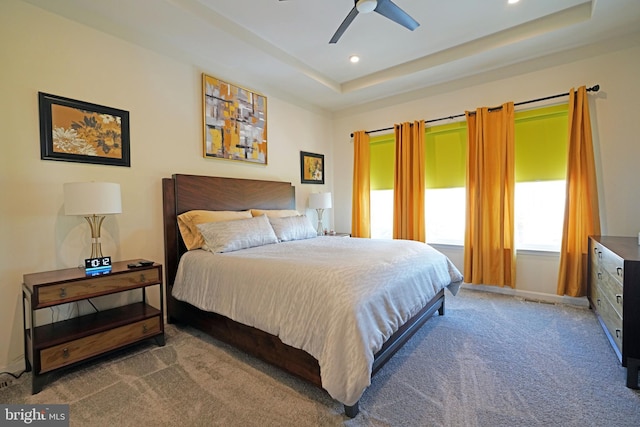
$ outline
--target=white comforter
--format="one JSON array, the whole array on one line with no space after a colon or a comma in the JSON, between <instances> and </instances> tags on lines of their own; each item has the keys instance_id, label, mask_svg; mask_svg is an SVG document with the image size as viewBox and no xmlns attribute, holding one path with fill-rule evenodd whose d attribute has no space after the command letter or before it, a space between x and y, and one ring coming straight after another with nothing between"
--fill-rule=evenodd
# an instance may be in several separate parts
<instances>
[{"instance_id":1,"label":"white comforter","mask_svg":"<svg viewBox=\"0 0 640 427\"><path fill-rule=\"evenodd\" d=\"M172 295L203 310L219 313L241 323L252 326L277 336L286 344L306 351L319 361L322 384L332 397L346 405L354 405L370 383L374 355L397 329L416 313L444 286L457 285L462 281L462 275L445 255L423 243L403 240L380 240L328 237L279 243L222 254L213 254L202 250L190 251L181 258Z\"/></svg>"}]
</instances>

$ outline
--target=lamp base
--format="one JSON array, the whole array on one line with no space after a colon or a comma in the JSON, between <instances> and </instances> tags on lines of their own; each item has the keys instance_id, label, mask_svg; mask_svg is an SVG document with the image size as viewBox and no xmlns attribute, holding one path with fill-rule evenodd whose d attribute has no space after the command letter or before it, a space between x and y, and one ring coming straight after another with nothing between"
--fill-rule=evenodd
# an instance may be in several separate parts
<instances>
[{"instance_id":1,"label":"lamp base","mask_svg":"<svg viewBox=\"0 0 640 427\"><path fill-rule=\"evenodd\" d=\"M319 236L324 235L323 229L323 225L322 218L324 209L320 208L316 209L318 217L317 231L317 235Z\"/></svg>"},{"instance_id":2,"label":"lamp base","mask_svg":"<svg viewBox=\"0 0 640 427\"><path fill-rule=\"evenodd\" d=\"M103 256L101 249L100 232L101 226L105 216L99 216L94 215L90 216L86 216L85 218L89 224L91 229L92 245L91 259L102 258Z\"/></svg>"}]
</instances>

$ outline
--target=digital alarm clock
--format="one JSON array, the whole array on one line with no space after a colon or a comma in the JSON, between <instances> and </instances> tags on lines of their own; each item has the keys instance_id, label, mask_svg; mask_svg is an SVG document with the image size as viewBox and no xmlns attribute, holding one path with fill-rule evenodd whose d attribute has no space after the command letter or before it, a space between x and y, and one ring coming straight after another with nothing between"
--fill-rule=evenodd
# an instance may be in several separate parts
<instances>
[{"instance_id":1,"label":"digital alarm clock","mask_svg":"<svg viewBox=\"0 0 640 427\"><path fill-rule=\"evenodd\" d=\"M110 256L105 256L105 257L85 259L85 273L92 276L109 273L112 269L111 258Z\"/></svg>"}]
</instances>

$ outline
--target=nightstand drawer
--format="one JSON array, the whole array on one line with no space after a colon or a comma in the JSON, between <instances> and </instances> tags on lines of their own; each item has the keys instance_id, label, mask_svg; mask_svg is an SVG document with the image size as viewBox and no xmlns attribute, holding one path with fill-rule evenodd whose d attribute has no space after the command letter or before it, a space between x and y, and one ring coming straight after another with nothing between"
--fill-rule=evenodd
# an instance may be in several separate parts
<instances>
[{"instance_id":1,"label":"nightstand drawer","mask_svg":"<svg viewBox=\"0 0 640 427\"><path fill-rule=\"evenodd\" d=\"M39 308L70 301L82 299L88 296L96 296L110 293L137 287L144 284L160 282L160 268L151 268L153 269L134 270L120 274L110 274L99 277L92 277L82 280L51 285L37 288L34 297L35 307Z\"/></svg>"},{"instance_id":2,"label":"nightstand drawer","mask_svg":"<svg viewBox=\"0 0 640 427\"><path fill-rule=\"evenodd\" d=\"M160 317L154 317L99 333L44 349L40 352L41 368L39 373L42 373L78 362L103 353L138 341L157 334L161 333Z\"/></svg>"}]
</instances>

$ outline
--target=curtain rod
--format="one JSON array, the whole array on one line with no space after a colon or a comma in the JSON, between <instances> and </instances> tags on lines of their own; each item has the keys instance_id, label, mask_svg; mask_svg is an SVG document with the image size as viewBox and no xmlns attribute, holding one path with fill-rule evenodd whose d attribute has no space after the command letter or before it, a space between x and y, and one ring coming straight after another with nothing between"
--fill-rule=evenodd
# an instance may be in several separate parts
<instances>
[{"instance_id":1,"label":"curtain rod","mask_svg":"<svg viewBox=\"0 0 640 427\"><path fill-rule=\"evenodd\" d=\"M552 99L569 95L569 92L565 92L567 93L558 94L536 99L514 103L514 106L518 106L531 103ZM453 119L461 117L465 117L465 113L435 119L425 120L425 124L439 121ZM394 127L388 127L364 132L368 134L385 131L394 130ZM585 90L588 92L598 92L601 87L597 84ZM498 110L503 107L498 107L494 108L491 108L488 110L493 111ZM355 134L351 133L351 138Z\"/></svg>"}]
</instances>

